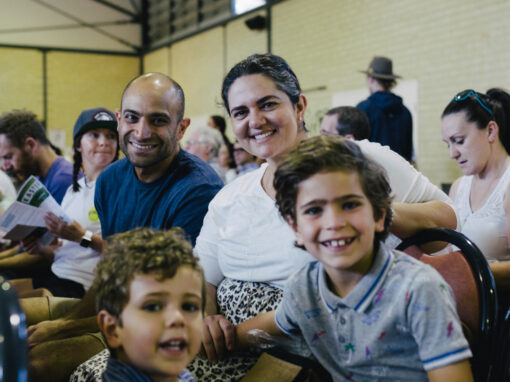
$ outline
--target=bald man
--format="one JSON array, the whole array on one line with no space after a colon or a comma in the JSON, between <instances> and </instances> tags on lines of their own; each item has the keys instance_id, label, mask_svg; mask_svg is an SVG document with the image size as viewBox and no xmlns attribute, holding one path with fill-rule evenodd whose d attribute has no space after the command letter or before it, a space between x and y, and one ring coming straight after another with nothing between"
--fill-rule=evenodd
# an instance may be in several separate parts
<instances>
[{"instance_id":1,"label":"bald man","mask_svg":"<svg viewBox=\"0 0 510 382\"><path fill-rule=\"evenodd\" d=\"M166 229L177 226L183 229L187 237L193 244L200 230L209 202L223 185L219 177L210 166L179 148L179 142L190 123L189 119L184 117L184 94L178 83L161 73L149 73L136 78L129 83L123 93L120 110L116 111L120 146L126 157L116 162L103 171L96 182L95 205L100 219L103 238L138 227L150 227L156 229ZM29 345L33 347L30 352L29 377L31 381L67 381L69 375L76 366L104 348L96 335L84 334L98 330L95 314L94 294L90 290L79 304L61 318L50 321L44 321L29 328ZM90 245L101 248L102 238L93 235ZM31 309L30 305L21 303L25 311ZM31 316L27 311L27 322Z\"/></svg>"},{"instance_id":2,"label":"bald man","mask_svg":"<svg viewBox=\"0 0 510 382\"><path fill-rule=\"evenodd\" d=\"M209 202L222 186L222 182L213 170L201 161L179 148L179 143L190 123L189 118L184 118L184 94L179 84L164 75L157 73L150 73L137 78L129 84L124 92L120 110L116 110L120 146L126 157L106 169L97 180L95 204L101 223L102 232L105 237L137 227L149 227L157 229L166 229L176 226L183 228L192 245L200 231Z\"/></svg>"}]
</instances>

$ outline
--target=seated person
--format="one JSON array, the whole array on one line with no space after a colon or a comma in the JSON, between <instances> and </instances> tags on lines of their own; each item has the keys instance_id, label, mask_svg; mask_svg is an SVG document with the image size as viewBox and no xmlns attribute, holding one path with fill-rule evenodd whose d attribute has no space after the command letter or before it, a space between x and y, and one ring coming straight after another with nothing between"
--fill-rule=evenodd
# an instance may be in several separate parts
<instances>
[{"instance_id":1,"label":"seated person","mask_svg":"<svg viewBox=\"0 0 510 382\"><path fill-rule=\"evenodd\" d=\"M193 126L188 129L188 138L185 145L185 150L201 159L212 167L224 182L226 181L225 171L218 162L218 156L221 146L225 143L220 133L216 130L209 127Z\"/></svg>"},{"instance_id":2,"label":"seated person","mask_svg":"<svg viewBox=\"0 0 510 382\"><path fill-rule=\"evenodd\" d=\"M310 263L290 277L285 287L282 301L275 311L262 314L236 326L237 344L241 348L260 341L259 333L251 334L253 329L259 329L273 338L286 335L291 337L302 336L313 354L335 380L358 380L473 381L468 359L471 353L456 312L455 302L451 289L435 270L403 253L389 248L382 243L391 225L391 189L382 168L364 156L355 143L335 137L316 137L302 142L295 151L289 154L280 165L275 175L276 202L281 214L295 233L298 245L302 246L318 260Z\"/></svg>"},{"instance_id":3,"label":"seated person","mask_svg":"<svg viewBox=\"0 0 510 382\"><path fill-rule=\"evenodd\" d=\"M46 247L41 246L36 237L31 237L23 241L24 252L0 259L0 270L8 269L12 279L27 278L32 279L32 285L17 280L12 282L22 297L31 295L31 288L49 290L54 296L81 298L90 287L94 278L94 269L100 257L100 247L91 244L93 235L101 235L101 228L94 204L95 182L100 173L118 157L117 121L114 114L107 109L99 107L84 110L76 121L73 132L74 167L72 185L68 188L62 201L62 209L74 222L67 224L50 211L45 219L47 227L55 236L64 239L60 244ZM46 263L51 264L51 270L47 268ZM85 176L81 177L83 169Z\"/></svg>"},{"instance_id":4,"label":"seated person","mask_svg":"<svg viewBox=\"0 0 510 382\"><path fill-rule=\"evenodd\" d=\"M37 176L60 205L68 187L72 184L72 176L73 168L72 164L59 154L57 149L51 143L47 137L45 128L37 119L35 114L26 110L12 110L0 115L0 155L2 170L4 171L21 185L32 175Z\"/></svg>"},{"instance_id":5,"label":"seated person","mask_svg":"<svg viewBox=\"0 0 510 382\"><path fill-rule=\"evenodd\" d=\"M274 173L279 164L307 135L305 127L306 97L302 94L299 82L294 72L283 58L270 54L255 54L241 61L230 70L223 82L222 95L225 107L231 118L232 128L240 145L251 154L266 161L260 168L238 178L220 190L210 204L194 249L203 266L208 289L207 316L204 320L207 328L204 340L214 344L214 338L231 338L232 326L266 311L274 310L280 302L283 287L289 276L314 258L307 252L294 246L295 237L291 229L282 219L275 205L275 194L273 185ZM406 238L425 228L440 227L456 228L457 219L448 197L406 161L387 147L366 140L355 142L365 155L385 167L395 196L392 205L394 212L391 231L394 235L391 245L398 245L398 238ZM212 363L198 357L189 367L191 372L209 382L222 382L226 380L239 380L256 363L256 358L234 356ZM209 360L215 361L225 349L222 341L216 350L207 354Z\"/></svg>"},{"instance_id":6,"label":"seated person","mask_svg":"<svg viewBox=\"0 0 510 382\"><path fill-rule=\"evenodd\" d=\"M498 295L500 291L510 292L510 250L509 246L510 234L509 228L510 216L510 144L508 140L510 109L510 95L503 90L493 89L484 94L469 89L459 93L451 100L443 111L441 127L443 141L448 144L450 157L456 161L464 174L453 183L449 195L454 201L461 220L462 232L476 244L489 262L498 288Z\"/></svg>"},{"instance_id":7,"label":"seated person","mask_svg":"<svg viewBox=\"0 0 510 382\"><path fill-rule=\"evenodd\" d=\"M227 184L236 178L237 174L236 170L236 166L233 157L233 145L228 145L225 143L221 145L218 154L218 164L223 170L225 175L225 179L224 183Z\"/></svg>"},{"instance_id":8,"label":"seated person","mask_svg":"<svg viewBox=\"0 0 510 382\"><path fill-rule=\"evenodd\" d=\"M237 169L237 175L240 176L259 168L259 164L257 162L257 158L245 150L237 140L233 146L233 153L234 159Z\"/></svg>"},{"instance_id":9,"label":"seated person","mask_svg":"<svg viewBox=\"0 0 510 382\"><path fill-rule=\"evenodd\" d=\"M147 228L139 228L128 232L114 235L105 251L105 258L98 263L94 287L96 292L97 320L111 353L101 378L88 373L86 369L78 368L70 380L104 381L153 381L164 382L185 381L190 382L194 380L185 367L196 355L200 349L203 325L203 314L205 303L205 283L198 259L193 256L191 245L184 238L184 231L178 228L158 232Z\"/></svg>"},{"instance_id":10,"label":"seated person","mask_svg":"<svg viewBox=\"0 0 510 382\"><path fill-rule=\"evenodd\" d=\"M359 108L348 106L342 106L329 109L321 122L320 135L340 135L350 139L359 140L369 139L370 135L370 126L368 118L365 112Z\"/></svg>"}]
</instances>

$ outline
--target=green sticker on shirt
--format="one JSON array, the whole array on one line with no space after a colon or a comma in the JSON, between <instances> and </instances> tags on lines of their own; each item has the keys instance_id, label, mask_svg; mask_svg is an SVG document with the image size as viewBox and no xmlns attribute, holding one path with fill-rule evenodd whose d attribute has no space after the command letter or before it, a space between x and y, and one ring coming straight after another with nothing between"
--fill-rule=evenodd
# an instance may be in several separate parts
<instances>
[{"instance_id":1,"label":"green sticker on shirt","mask_svg":"<svg viewBox=\"0 0 510 382\"><path fill-rule=\"evenodd\" d=\"M99 220L97 212L94 206L89 210L88 217L88 219L92 222L98 222Z\"/></svg>"}]
</instances>

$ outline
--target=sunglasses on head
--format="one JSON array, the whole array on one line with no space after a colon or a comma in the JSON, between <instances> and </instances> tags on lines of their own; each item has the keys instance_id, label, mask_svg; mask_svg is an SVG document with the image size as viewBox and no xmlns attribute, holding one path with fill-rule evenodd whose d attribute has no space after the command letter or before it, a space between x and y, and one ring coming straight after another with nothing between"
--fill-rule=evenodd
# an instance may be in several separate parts
<instances>
[{"instance_id":1,"label":"sunglasses on head","mask_svg":"<svg viewBox=\"0 0 510 382\"><path fill-rule=\"evenodd\" d=\"M469 89L458 93L458 94L453 97L452 101L463 101L472 96L477 101L479 105L483 108L492 116L493 114L492 109L488 107L486 103L483 102L481 98L485 97L484 96L484 95L473 90Z\"/></svg>"}]
</instances>

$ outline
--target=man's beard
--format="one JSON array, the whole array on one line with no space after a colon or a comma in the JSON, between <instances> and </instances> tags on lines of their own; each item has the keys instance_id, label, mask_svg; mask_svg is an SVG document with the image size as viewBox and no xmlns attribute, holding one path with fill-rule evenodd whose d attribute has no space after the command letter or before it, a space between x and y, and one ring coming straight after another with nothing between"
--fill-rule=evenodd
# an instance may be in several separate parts
<instances>
[{"instance_id":1,"label":"man's beard","mask_svg":"<svg viewBox=\"0 0 510 382\"><path fill-rule=\"evenodd\" d=\"M22 152L22 156L19 165L19 169L11 171L11 176L16 178L20 182L24 182L32 175L42 177L41 170L39 163L29 154L23 151Z\"/></svg>"}]
</instances>

